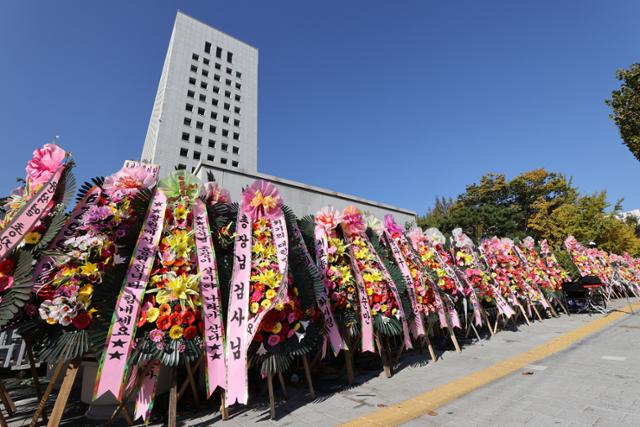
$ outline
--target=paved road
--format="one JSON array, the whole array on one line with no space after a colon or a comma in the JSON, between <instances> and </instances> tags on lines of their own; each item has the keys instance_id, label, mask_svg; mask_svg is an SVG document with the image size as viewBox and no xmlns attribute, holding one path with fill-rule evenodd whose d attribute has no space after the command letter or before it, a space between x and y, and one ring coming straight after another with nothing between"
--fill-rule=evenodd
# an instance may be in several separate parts
<instances>
[{"instance_id":1,"label":"paved road","mask_svg":"<svg viewBox=\"0 0 640 427\"><path fill-rule=\"evenodd\" d=\"M482 388L407 424L407 426L503 426L524 425L547 426L640 426L640 312L634 316L628 316L601 332L591 336L580 344Z\"/></svg>"}]
</instances>

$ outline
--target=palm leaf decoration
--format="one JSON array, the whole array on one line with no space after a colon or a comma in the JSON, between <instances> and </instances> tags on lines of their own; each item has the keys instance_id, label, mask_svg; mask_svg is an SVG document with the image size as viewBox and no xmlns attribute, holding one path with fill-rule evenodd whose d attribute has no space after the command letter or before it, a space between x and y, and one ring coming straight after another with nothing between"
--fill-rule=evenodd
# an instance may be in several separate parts
<instances>
[{"instance_id":1,"label":"palm leaf decoration","mask_svg":"<svg viewBox=\"0 0 640 427\"><path fill-rule=\"evenodd\" d=\"M65 206L60 205L54 209L53 215L50 221L49 227L47 229L36 246L34 250L38 252L41 256L43 252L49 245L58 234L64 225L66 220L68 216L65 212Z\"/></svg>"},{"instance_id":2,"label":"palm leaf decoration","mask_svg":"<svg viewBox=\"0 0 640 427\"><path fill-rule=\"evenodd\" d=\"M0 303L0 328L7 326L14 320L17 320L16 316L24 306L31 298L32 277L31 272L33 261L32 252L23 250L19 252L13 276L14 280L13 286L2 295L2 299Z\"/></svg>"}]
</instances>

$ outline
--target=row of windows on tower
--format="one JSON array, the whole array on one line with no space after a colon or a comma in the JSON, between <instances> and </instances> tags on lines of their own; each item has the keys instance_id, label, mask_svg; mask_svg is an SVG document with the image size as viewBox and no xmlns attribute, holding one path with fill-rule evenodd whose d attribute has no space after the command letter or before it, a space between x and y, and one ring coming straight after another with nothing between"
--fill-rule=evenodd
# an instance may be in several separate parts
<instances>
[{"instance_id":1,"label":"row of windows on tower","mask_svg":"<svg viewBox=\"0 0 640 427\"><path fill-rule=\"evenodd\" d=\"M196 78L192 77L190 77L188 81L190 85L191 85L195 86L197 82ZM216 85L212 86L212 91L217 94L221 93L220 92L220 87ZM208 87L208 83L204 81L200 81L200 87L206 90ZM224 92L224 96L230 99L232 94L233 93L229 90L225 90ZM234 100L239 102L240 100L241 102L241 95L239 94L234 94ZM240 89L239 88L239 84L236 84L236 88Z\"/></svg>"},{"instance_id":2,"label":"row of windows on tower","mask_svg":"<svg viewBox=\"0 0 640 427\"><path fill-rule=\"evenodd\" d=\"M204 117L206 116L206 110L202 107L197 107L197 115ZM185 105L185 110L188 112L194 112L194 108L193 104L187 103ZM223 123L228 124L232 121L228 115L223 115L222 119ZM218 113L214 111L210 111L210 118L214 120L218 120ZM234 117L233 122L233 126L240 127L240 120ZM184 121L184 125L191 126L191 119L186 117L185 116Z\"/></svg>"},{"instance_id":3,"label":"row of windows on tower","mask_svg":"<svg viewBox=\"0 0 640 427\"><path fill-rule=\"evenodd\" d=\"M199 93L198 96L198 100L202 102L207 102L207 98L206 94ZM187 90L187 98L195 99L195 92L192 90ZM231 104L227 102L223 103L223 108L228 111L231 111ZM218 99L212 97L211 101L211 105L216 106L219 104ZM234 113L240 114L241 110L240 106L234 106L233 109Z\"/></svg>"},{"instance_id":4,"label":"row of windows on tower","mask_svg":"<svg viewBox=\"0 0 640 427\"><path fill-rule=\"evenodd\" d=\"M239 79L242 77L242 73L238 71L235 71L235 73L233 69L229 67L226 67L225 70L227 74L232 75L236 74L235 75L235 77ZM209 66L210 62L208 58L204 57L203 56L202 61L203 65L205 66ZM200 58L199 54L193 53L192 56L192 60L198 62ZM214 68L217 70L222 70L222 66L220 63L216 62L214 64ZM192 65L192 67L197 67L196 65ZM191 70L194 71L198 71L196 70Z\"/></svg>"},{"instance_id":5,"label":"row of windows on tower","mask_svg":"<svg viewBox=\"0 0 640 427\"><path fill-rule=\"evenodd\" d=\"M223 55L223 49L220 47L216 47L215 54L216 58L222 59ZM204 52L208 54L212 53L211 52L212 45L209 41L205 42ZM233 53L227 50L226 55L226 60L228 63L232 63L233 57Z\"/></svg>"},{"instance_id":6,"label":"row of windows on tower","mask_svg":"<svg viewBox=\"0 0 640 427\"><path fill-rule=\"evenodd\" d=\"M190 151L186 148L180 148L180 156L183 157L187 158ZM199 151L194 150L193 153L193 159L196 160L201 160L201 152ZM211 154L207 154L207 161L211 161L212 163L215 159L215 156ZM236 160L232 160L232 166L238 166L238 161ZM226 164L226 158L222 157L220 159L221 163ZM225 161L224 163L221 161Z\"/></svg>"},{"instance_id":7,"label":"row of windows on tower","mask_svg":"<svg viewBox=\"0 0 640 427\"><path fill-rule=\"evenodd\" d=\"M190 142L191 135L187 132L183 132L181 137L182 141L186 142ZM194 134L194 144L201 145L203 141L203 137ZM215 148L216 144L215 140L211 139L208 139L208 148ZM228 143L222 143L221 146L222 151L227 152L229 147ZM234 145L232 148L232 154L239 154L239 147Z\"/></svg>"},{"instance_id":8,"label":"row of windows on tower","mask_svg":"<svg viewBox=\"0 0 640 427\"><path fill-rule=\"evenodd\" d=\"M237 82L233 83L231 79L226 78L224 83L228 86L235 86L236 90L240 90L242 86L241 82ZM194 73L198 73L198 68L196 65L192 64L190 67L190 71ZM209 76L209 72L208 70L203 68L201 71L201 75L204 77L208 77ZM221 77L218 73L213 75L214 81L220 82L221 81Z\"/></svg>"},{"instance_id":9,"label":"row of windows on tower","mask_svg":"<svg viewBox=\"0 0 640 427\"><path fill-rule=\"evenodd\" d=\"M195 128L199 130L204 130L204 123L196 120ZM192 119L185 117L183 121L183 125L191 127ZM209 125L209 132L213 134L217 134L217 127L213 125ZM222 129L221 134L223 137L228 138L230 133L228 129ZM239 132L233 132L231 137L238 142L240 136Z\"/></svg>"}]
</instances>

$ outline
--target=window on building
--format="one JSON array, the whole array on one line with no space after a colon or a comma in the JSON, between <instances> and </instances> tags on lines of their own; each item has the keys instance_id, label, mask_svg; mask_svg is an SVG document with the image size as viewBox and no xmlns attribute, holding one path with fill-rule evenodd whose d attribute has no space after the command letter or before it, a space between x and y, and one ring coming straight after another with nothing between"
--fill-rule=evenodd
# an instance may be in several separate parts
<instances>
[{"instance_id":1,"label":"window on building","mask_svg":"<svg viewBox=\"0 0 640 427\"><path fill-rule=\"evenodd\" d=\"M221 64L219 63L215 63L215 69L220 70L221 68Z\"/></svg>"},{"instance_id":2,"label":"window on building","mask_svg":"<svg viewBox=\"0 0 640 427\"><path fill-rule=\"evenodd\" d=\"M186 148L180 148L180 156L185 157L189 156L188 155L188 149Z\"/></svg>"},{"instance_id":3,"label":"window on building","mask_svg":"<svg viewBox=\"0 0 640 427\"><path fill-rule=\"evenodd\" d=\"M228 74L232 74L232 69L228 67L227 66L226 71Z\"/></svg>"},{"instance_id":4,"label":"window on building","mask_svg":"<svg viewBox=\"0 0 640 427\"><path fill-rule=\"evenodd\" d=\"M206 95L202 94L199 95L199 100L203 102L206 102Z\"/></svg>"},{"instance_id":5,"label":"window on building","mask_svg":"<svg viewBox=\"0 0 640 427\"><path fill-rule=\"evenodd\" d=\"M232 149L233 154L239 154L239 147L235 146L233 146Z\"/></svg>"},{"instance_id":6,"label":"window on building","mask_svg":"<svg viewBox=\"0 0 640 427\"><path fill-rule=\"evenodd\" d=\"M234 107L234 111L236 114L240 114L240 107L236 107L238 106Z\"/></svg>"},{"instance_id":7,"label":"window on building","mask_svg":"<svg viewBox=\"0 0 640 427\"><path fill-rule=\"evenodd\" d=\"M195 92L194 91L188 90L187 92L187 96L191 98L194 98L195 94Z\"/></svg>"},{"instance_id":8,"label":"window on building","mask_svg":"<svg viewBox=\"0 0 640 427\"><path fill-rule=\"evenodd\" d=\"M222 48L220 47L216 47L216 57L218 58L222 58Z\"/></svg>"},{"instance_id":9,"label":"window on building","mask_svg":"<svg viewBox=\"0 0 640 427\"><path fill-rule=\"evenodd\" d=\"M208 77L209 73L208 70L203 69L202 72L202 76L204 77Z\"/></svg>"},{"instance_id":10,"label":"window on building","mask_svg":"<svg viewBox=\"0 0 640 427\"><path fill-rule=\"evenodd\" d=\"M187 126L190 126L191 124L191 119L186 117L185 117L183 121L183 124Z\"/></svg>"},{"instance_id":11,"label":"window on building","mask_svg":"<svg viewBox=\"0 0 640 427\"><path fill-rule=\"evenodd\" d=\"M225 110L229 110L230 108L230 104L228 103L224 103L224 108Z\"/></svg>"},{"instance_id":12,"label":"window on building","mask_svg":"<svg viewBox=\"0 0 640 427\"><path fill-rule=\"evenodd\" d=\"M234 99L239 102L241 100L241 96L237 94L235 94Z\"/></svg>"},{"instance_id":13,"label":"window on building","mask_svg":"<svg viewBox=\"0 0 640 427\"><path fill-rule=\"evenodd\" d=\"M218 106L218 100L216 98L212 98L212 105L217 106Z\"/></svg>"},{"instance_id":14,"label":"window on building","mask_svg":"<svg viewBox=\"0 0 640 427\"><path fill-rule=\"evenodd\" d=\"M235 132L233 134L233 139L235 140L239 140L239 133Z\"/></svg>"},{"instance_id":15,"label":"window on building","mask_svg":"<svg viewBox=\"0 0 640 427\"><path fill-rule=\"evenodd\" d=\"M188 142L190 137L189 133L183 132L182 135L182 139L183 141L187 141Z\"/></svg>"},{"instance_id":16,"label":"window on building","mask_svg":"<svg viewBox=\"0 0 640 427\"><path fill-rule=\"evenodd\" d=\"M209 61L210 62L208 58L203 58L203 64L205 65L209 65Z\"/></svg>"},{"instance_id":17,"label":"window on building","mask_svg":"<svg viewBox=\"0 0 640 427\"><path fill-rule=\"evenodd\" d=\"M186 169L186 165L185 165L181 163L180 162L177 166L178 171L179 170L183 170Z\"/></svg>"},{"instance_id":18,"label":"window on building","mask_svg":"<svg viewBox=\"0 0 640 427\"><path fill-rule=\"evenodd\" d=\"M227 62L232 63L233 53L231 52L227 52Z\"/></svg>"},{"instance_id":19,"label":"window on building","mask_svg":"<svg viewBox=\"0 0 640 427\"><path fill-rule=\"evenodd\" d=\"M222 136L224 137L228 137L229 131L227 129L223 129L222 132Z\"/></svg>"},{"instance_id":20,"label":"window on building","mask_svg":"<svg viewBox=\"0 0 640 427\"><path fill-rule=\"evenodd\" d=\"M189 80L189 84L194 85L196 84L196 79L194 77L190 77Z\"/></svg>"},{"instance_id":21,"label":"window on building","mask_svg":"<svg viewBox=\"0 0 640 427\"><path fill-rule=\"evenodd\" d=\"M186 103L185 108L186 111L192 112L193 110L193 105L188 103Z\"/></svg>"},{"instance_id":22,"label":"window on building","mask_svg":"<svg viewBox=\"0 0 640 427\"><path fill-rule=\"evenodd\" d=\"M200 115L204 115L205 113L205 109L201 107L199 107L198 110L198 114Z\"/></svg>"},{"instance_id":23,"label":"window on building","mask_svg":"<svg viewBox=\"0 0 640 427\"><path fill-rule=\"evenodd\" d=\"M210 118L216 120L217 120L217 113L212 111L210 115Z\"/></svg>"},{"instance_id":24,"label":"window on building","mask_svg":"<svg viewBox=\"0 0 640 427\"><path fill-rule=\"evenodd\" d=\"M195 160L199 160L201 155L202 154L198 151L194 151L193 153L193 157Z\"/></svg>"},{"instance_id":25,"label":"window on building","mask_svg":"<svg viewBox=\"0 0 640 427\"><path fill-rule=\"evenodd\" d=\"M209 154L208 156L207 154L207 161L213 162L214 160L214 155Z\"/></svg>"},{"instance_id":26,"label":"window on building","mask_svg":"<svg viewBox=\"0 0 640 427\"><path fill-rule=\"evenodd\" d=\"M240 125L240 120L236 119L235 118L233 122L234 126L239 127Z\"/></svg>"},{"instance_id":27,"label":"window on building","mask_svg":"<svg viewBox=\"0 0 640 427\"><path fill-rule=\"evenodd\" d=\"M241 78L241 73L237 71L236 72L235 74L236 78Z\"/></svg>"},{"instance_id":28,"label":"window on building","mask_svg":"<svg viewBox=\"0 0 640 427\"><path fill-rule=\"evenodd\" d=\"M216 127L212 125L210 125L209 128L209 132L215 134L216 132Z\"/></svg>"},{"instance_id":29,"label":"window on building","mask_svg":"<svg viewBox=\"0 0 640 427\"><path fill-rule=\"evenodd\" d=\"M231 86L232 85L232 81L229 79L225 79L225 83L227 86Z\"/></svg>"},{"instance_id":30,"label":"window on building","mask_svg":"<svg viewBox=\"0 0 640 427\"><path fill-rule=\"evenodd\" d=\"M217 86L213 86L213 92L217 94L219 93L219 89L221 89Z\"/></svg>"},{"instance_id":31,"label":"window on building","mask_svg":"<svg viewBox=\"0 0 640 427\"><path fill-rule=\"evenodd\" d=\"M221 158L220 160L221 164L222 164L226 165L227 163L227 159L225 158Z\"/></svg>"},{"instance_id":32,"label":"window on building","mask_svg":"<svg viewBox=\"0 0 640 427\"><path fill-rule=\"evenodd\" d=\"M219 82L220 80L220 75L216 74L214 74L214 80Z\"/></svg>"},{"instance_id":33,"label":"window on building","mask_svg":"<svg viewBox=\"0 0 640 427\"><path fill-rule=\"evenodd\" d=\"M241 88L241 84L237 82L235 84L236 89L240 90Z\"/></svg>"},{"instance_id":34,"label":"window on building","mask_svg":"<svg viewBox=\"0 0 640 427\"><path fill-rule=\"evenodd\" d=\"M195 170L195 166L192 166L191 169L192 174Z\"/></svg>"},{"instance_id":35,"label":"window on building","mask_svg":"<svg viewBox=\"0 0 640 427\"><path fill-rule=\"evenodd\" d=\"M201 130L202 128L203 130L203 122L197 121L196 124L196 128Z\"/></svg>"},{"instance_id":36,"label":"window on building","mask_svg":"<svg viewBox=\"0 0 640 427\"><path fill-rule=\"evenodd\" d=\"M239 165L238 161L234 161L236 160L232 161L232 166L234 167L238 167L238 163Z\"/></svg>"},{"instance_id":37,"label":"window on building","mask_svg":"<svg viewBox=\"0 0 640 427\"><path fill-rule=\"evenodd\" d=\"M200 85L202 89L207 89L208 86L206 82L202 81Z\"/></svg>"},{"instance_id":38,"label":"window on building","mask_svg":"<svg viewBox=\"0 0 640 427\"><path fill-rule=\"evenodd\" d=\"M228 150L228 144L224 143L222 143L221 146L222 151L227 152Z\"/></svg>"},{"instance_id":39,"label":"window on building","mask_svg":"<svg viewBox=\"0 0 640 427\"><path fill-rule=\"evenodd\" d=\"M229 119L231 119L227 116L223 116L223 122L225 123L229 123Z\"/></svg>"},{"instance_id":40,"label":"window on building","mask_svg":"<svg viewBox=\"0 0 640 427\"><path fill-rule=\"evenodd\" d=\"M211 139L209 139L208 142L208 146L211 148L215 148L215 141Z\"/></svg>"},{"instance_id":41,"label":"window on building","mask_svg":"<svg viewBox=\"0 0 640 427\"><path fill-rule=\"evenodd\" d=\"M196 61L198 61L199 57L199 55L195 53L192 54L192 59Z\"/></svg>"},{"instance_id":42,"label":"window on building","mask_svg":"<svg viewBox=\"0 0 640 427\"><path fill-rule=\"evenodd\" d=\"M198 68L196 65L191 65L190 70L193 72L197 72Z\"/></svg>"},{"instance_id":43,"label":"window on building","mask_svg":"<svg viewBox=\"0 0 640 427\"><path fill-rule=\"evenodd\" d=\"M204 49L205 53L209 54L211 50L211 46L212 46L210 42L205 42L205 46Z\"/></svg>"},{"instance_id":44,"label":"window on building","mask_svg":"<svg viewBox=\"0 0 640 427\"><path fill-rule=\"evenodd\" d=\"M225 97L230 98L231 96L231 92L229 91L225 91Z\"/></svg>"},{"instance_id":45,"label":"window on building","mask_svg":"<svg viewBox=\"0 0 640 427\"><path fill-rule=\"evenodd\" d=\"M195 136L194 141L195 144L201 145L202 141L202 137L200 136Z\"/></svg>"}]
</instances>

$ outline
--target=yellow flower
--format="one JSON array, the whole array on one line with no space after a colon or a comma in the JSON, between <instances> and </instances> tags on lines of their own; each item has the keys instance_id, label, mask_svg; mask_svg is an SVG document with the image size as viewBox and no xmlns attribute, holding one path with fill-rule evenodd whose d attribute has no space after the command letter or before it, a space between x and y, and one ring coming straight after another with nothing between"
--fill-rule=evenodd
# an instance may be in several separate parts
<instances>
[{"instance_id":1,"label":"yellow flower","mask_svg":"<svg viewBox=\"0 0 640 427\"><path fill-rule=\"evenodd\" d=\"M169 301L169 293L165 292L158 292L156 299L157 303L161 304L168 303Z\"/></svg>"},{"instance_id":2,"label":"yellow flower","mask_svg":"<svg viewBox=\"0 0 640 427\"><path fill-rule=\"evenodd\" d=\"M380 310L380 311L385 312L387 311L387 306L388 305L385 304L381 305Z\"/></svg>"},{"instance_id":3,"label":"yellow flower","mask_svg":"<svg viewBox=\"0 0 640 427\"><path fill-rule=\"evenodd\" d=\"M340 271L342 278L344 282L350 282L352 279L351 269L350 266L346 265L340 267Z\"/></svg>"},{"instance_id":4,"label":"yellow flower","mask_svg":"<svg viewBox=\"0 0 640 427\"><path fill-rule=\"evenodd\" d=\"M260 190L258 190L253 198L250 203L251 207L257 208L261 206L263 207L265 211L272 209L276 206L276 199L271 196L263 196Z\"/></svg>"},{"instance_id":5,"label":"yellow flower","mask_svg":"<svg viewBox=\"0 0 640 427\"><path fill-rule=\"evenodd\" d=\"M268 309L271 305L271 301L267 299L266 299L261 302L261 306L265 309Z\"/></svg>"},{"instance_id":6,"label":"yellow flower","mask_svg":"<svg viewBox=\"0 0 640 427\"><path fill-rule=\"evenodd\" d=\"M171 339L176 340L180 339L183 335L183 329L182 327L178 325L173 325L175 326L172 326L169 332L169 335Z\"/></svg>"},{"instance_id":7,"label":"yellow flower","mask_svg":"<svg viewBox=\"0 0 640 427\"><path fill-rule=\"evenodd\" d=\"M91 296L93 292L93 285L91 284L87 284L83 286L82 286L79 291L79 295L87 296Z\"/></svg>"},{"instance_id":8,"label":"yellow flower","mask_svg":"<svg viewBox=\"0 0 640 427\"><path fill-rule=\"evenodd\" d=\"M87 263L81 267L81 273L87 276L89 276L97 273L98 271L97 264L95 263Z\"/></svg>"},{"instance_id":9,"label":"yellow flower","mask_svg":"<svg viewBox=\"0 0 640 427\"><path fill-rule=\"evenodd\" d=\"M355 255L356 259L360 260L364 260L367 258L368 254L367 248L362 248L355 252Z\"/></svg>"},{"instance_id":10,"label":"yellow flower","mask_svg":"<svg viewBox=\"0 0 640 427\"><path fill-rule=\"evenodd\" d=\"M368 288L366 289L367 295L371 295L373 294L373 290L370 288Z\"/></svg>"},{"instance_id":11,"label":"yellow flower","mask_svg":"<svg viewBox=\"0 0 640 427\"><path fill-rule=\"evenodd\" d=\"M256 302L252 302L254 303L251 303L250 308L251 313L254 314L258 312L260 305L260 304Z\"/></svg>"},{"instance_id":12,"label":"yellow flower","mask_svg":"<svg viewBox=\"0 0 640 427\"><path fill-rule=\"evenodd\" d=\"M372 283L381 281L383 279L382 275L380 271L376 269L364 274L363 275L363 280L366 282L370 282Z\"/></svg>"},{"instance_id":13,"label":"yellow flower","mask_svg":"<svg viewBox=\"0 0 640 427\"><path fill-rule=\"evenodd\" d=\"M152 323L156 321L159 315L159 309L156 307L152 307L147 310L147 321L148 323Z\"/></svg>"},{"instance_id":14,"label":"yellow flower","mask_svg":"<svg viewBox=\"0 0 640 427\"><path fill-rule=\"evenodd\" d=\"M24 240L26 244L36 244L40 241L41 237L42 237L40 233L36 232L30 232L25 235Z\"/></svg>"},{"instance_id":15,"label":"yellow flower","mask_svg":"<svg viewBox=\"0 0 640 427\"><path fill-rule=\"evenodd\" d=\"M90 317L93 318L93 314L98 311L97 309L92 307L93 308L90 308L87 312Z\"/></svg>"},{"instance_id":16,"label":"yellow flower","mask_svg":"<svg viewBox=\"0 0 640 427\"><path fill-rule=\"evenodd\" d=\"M254 243L252 247L252 253L257 255L261 255L264 254L265 248L260 242L256 241Z\"/></svg>"},{"instance_id":17,"label":"yellow flower","mask_svg":"<svg viewBox=\"0 0 640 427\"><path fill-rule=\"evenodd\" d=\"M280 332L282 328L282 324L279 322L277 322L273 327L271 332L276 334Z\"/></svg>"},{"instance_id":18,"label":"yellow flower","mask_svg":"<svg viewBox=\"0 0 640 427\"><path fill-rule=\"evenodd\" d=\"M299 322L295 324L293 328L296 332L300 327L301 325Z\"/></svg>"},{"instance_id":19,"label":"yellow flower","mask_svg":"<svg viewBox=\"0 0 640 427\"><path fill-rule=\"evenodd\" d=\"M178 206L174 211L174 212L176 219L181 220L182 220L186 219L188 212L188 211L185 207L181 206Z\"/></svg>"},{"instance_id":20,"label":"yellow flower","mask_svg":"<svg viewBox=\"0 0 640 427\"><path fill-rule=\"evenodd\" d=\"M266 298L271 299L272 299L276 296L276 292L272 289L268 289L265 294Z\"/></svg>"},{"instance_id":21,"label":"yellow flower","mask_svg":"<svg viewBox=\"0 0 640 427\"><path fill-rule=\"evenodd\" d=\"M276 304L275 309L278 311L282 311L284 308L285 307L283 303L278 303L280 304Z\"/></svg>"}]
</instances>

